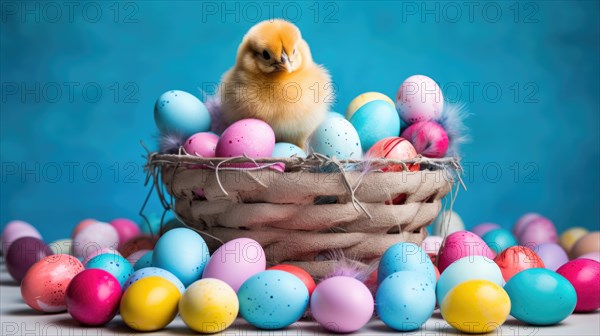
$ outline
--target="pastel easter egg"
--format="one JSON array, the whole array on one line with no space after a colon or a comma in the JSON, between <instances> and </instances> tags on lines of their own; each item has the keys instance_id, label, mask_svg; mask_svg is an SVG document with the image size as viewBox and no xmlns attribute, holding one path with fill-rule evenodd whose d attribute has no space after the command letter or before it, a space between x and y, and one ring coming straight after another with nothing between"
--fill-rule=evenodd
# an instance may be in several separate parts
<instances>
[{"instance_id":1,"label":"pastel easter egg","mask_svg":"<svg viewBox=\"0 0 600 336\"><path fill-rule=\"evenodd\" d=\"M216 157L236 157L245 155L253 158L270 157L273 151L275 144L275 135L273 130L270 125L263 121L258 119L242 119L232 124L224 131L219 140L216 147Z\"/></svg>"},{"instance_id":2,"label":"pastel easter egg","mask_svg":"<svg viewBox=\"0 0 600 336\"><path fill-rule=\"evenodd\" d=\"M56 240L48 244L48 245L51 250L54 254L73 254L72 248L73 244L73 240L69 238L65 238L63 239Z\"/></svg>"},{"instance_id":3,"label":"pastel easter egg","mask_svg":"<svg viewBox=\"0 0 600 336\"><path fill-rule=\"evenodd\" d=\"M512 231L513 231L514 236L518 238L521 234L524 229L530 221L539 217L544 217L537 213L527 213L523 215L514 223Z\"/></svg>"},{"instance_id":4,"label":"pastel easter egg","mask_svg":"<svg viewBox=\"0 0 600 336\"><path fill-rule=\"evenodd\" d=\"M133 272L133 267L126 259L121 256L116 254L107 253L105 254L100 254L93 258L85 264L85 269L101 269L106 271L113 275L119 282L122 287Z\"/></svg>"},{"instance_id":5,"label":"pastel easter egg","mask_svg":"<svg viewBox=\"0 0 600 336\"><path fill-rule=\"evenodd\" d=\"M271 156L274 157L279 157L286 158L290 157L295 156L302 158L306 158L307 154L301 148L294 144L283 142L276 143Z\"/></svg>"},{"instance_id":6,"label":"pastel easter egg","mask_svg":"<svg viewBox=\"0 0 600 336\"><path fill-rule=\"evenodd\" d=\"M151 250L141 250L135 252L128 257L127 260L134 266L134 270L136 271L142 268L149 267L153 266L152 265L152 261L153 251Z\"/></svg>"},{"instance_id":7,"label":"pastel easter egg","mask_svg":"<svg viewBox=\"0 0 600 336\"><path fill-rule=\"evenodd\" d=\"M395 330L402 331L411 331L420 328L431 316L435 308L436 299L434 289L427 281L423 281L422 275L416 272L408 271L401 271L389 275L380 285L377 290L376 299L376 306L379 317L386 325Z\"/></svg>"},{"instance_id":8,"label":"pastel easter egg","mask_svg":"<svg viewBox=\"0 0 600 336\"><path fill-rule=\"evenodd\" d=\"M131 254L126 258L128 262L132 265L135 265L140 259L141 258L149 252L152 251L147 249L142 249Z\"/></svg>"},{"instance_id":9,"label":"pastel easter egg","mask_svg":"<svg viewBox=\"0 0 600 336\"><path fill-rule=\"evenodd\" d=\"M576 258L582 255L593 252L600 252L600 231L594 231L596 232L591 232L580 238L573 246L571 250L570 254L572 258Z\"/></svg>"},{"instance_id":10,"label":"pastel easter egg","mask_svg":"<svg viewBox=\"0 0 600 336\"><path fill-rule=\"evenodd\" d=\"M327 113L326 118L326 119L333 118L344 118L344 117L341 113L333 112L332 113L331 111Z\"/></svg>"},{"instance_id":11,"label":"pastel easter egg","mask_svg":"<svg viewBox=\"0 0 600 336\"><path fill-rule=\"evenodd\" d=\"M10 245L15 241L20 238L25 237L33 237L41 240L43 238L39 232L35 227L28 223L23 221L16 220L8 223L2 232L2 236L0 237L1 245L3 256L5 256L7 252Z\"/></svg>"},{"instance_id":12,"label":"pastel easter egg","mask_svg":"<svg viewBox=\"0 0 600 336\"><path fill-rule=\"evenodd\" d=\"M85 258L87 254L105 247L110 247L114 249L117 249L119 245L119 238L118 233L114 227L109 224L101 222L95 222L88 225L76 234L73 240L73 249L75 257Z\"/></svg>"},{"instance_id":13,"label":"pastel easter egg","mask_svg":"<svg viewBox=\"0 0 600 336\"><path fill-rule=\"evenodd\" d=\"M131 239L141 234L139 226L134 222L128 219L122 218L118 218L111 221L110 224L114 227L118 234L119 242L121 245L125 243Z\"/></svg>"},{"instance_id":14,"label":"pastel easter egg","mask_svg":"<svg viewBox=\"0 0 600 336\"><path fill-rule=\"evenodd\" d=\"M401 85L397 92L396 99L396 107L401 118L409 124L421 121L437 120L441 115L444 105L444 98L441 90L437 83L432 79L423 75L415 75L406 79Z\"/></svg>"},{"instance_id":15,"label":"pastel easter egg","mask_svg":"<svg viewBox=\"0 0 600 336\"><path fill-rule=\"evenodd\" d=\"M360 107L352 116L349 120L359 134L360 142L364 149L369 149L376 143L382 139L389 137L397 137L400 133L400 119L396 110L389 102L381 100L373 100Z\"/></svg>"},{"instance_id":16,"label":"pastel easter egg","mask_svg":"<svg viewBox=\"0 0 600 336\"><path fill-rule=\"evenodd\" d=\"M572 227L561 234L559 238L559 242L562 247L569 253L571 249L578 239L579 239L585 235L589 232L586 228L580 227Z\"/></svg>"},{"instance_id":17,"label":"pastel easter egg","mask_svg":"<svg viewBox=\"0 0 600 336\"><path fill-rule=\"evenodd\" d=\"M443 242L443 238L439 236L427 236L423 241L421 245L421 248L424 252L428 254L434 264L435 264L437 257L438 254Z\"/></svg>"},{"instance_id":18,"label":"pastel easter egg","mask_svg":"<svg viewBox=\"0 0 600 336\"><path fill-rule=\"evenodd\" d=\"M378 269L378 282L381 283L385 278L394 273L401 271L414 271L422 275L424 280L428 281L431 286L435 286L436 280L435 271L432 263L429 257L417 244L401 242L393 245L387 249L381 258Z\"/></svg>"},{"instance_id":19,"label":"pastel easter egg","mask_svg":"<svg viewBox=\"0 0 600 336\"><path fill-rule=\"evenodd\" d=\"M82 263L84 266L93 258L101 254L110 254L121 255L119 252L112 247L102 247L104 248L96 249L88 249L88 253L82 259Z\"/></svg>"},{"instance_id":20,"label":"pastel easter egg","mask_svg":"<svg viewBox=\"0 0 600 336\"><path fill-rule=\"evenodd\" d=\"M362 155L362 148L359 136L353 125L347 120L340 118L331 118L325 120L312 134L309 140L309 147L313 153L319 153L330 158L336 158L341 160L356 159L361 159Z\"/></svg>"},{"instance_id":21,"label":"pastel easter egg","mask_svg":"<svg viewBox=\"0 0 600 336\"><path fill-rule=\"evenodd\" d=\"M469 230L480 237L483 237L484 234L494 229L502 228L498 224L494 223L482 223L475 226Z\"/></svg>"},{"instance_id":22,"label":"pastel easter egg","mask_svg":"<svg viewBox=\"0 0 600 336\"><path fill-rule=\"evenodd\" d=\"M575 312L593 312L600 308L600 262L589 259L582 258L573 260L561 266L556 272L566 278L574 287L577 297L577 302L575 308Z\"/></svg>"},{"instance_id":23,"label":"pastel easter egg","mask_svg":"<svg viewBox=\"0 0 600 336\"><path fill-rule=\"evenodd\" d=\"M525 246L534 247L543 243L549 242L554 243L558 243L558 235L555 227L553 223L548 219L544 217L537 217L528 221L526 225L517 237L519 244Z\"/></svg>"},{"instance_id":24,"label":"pastel easter egg","mask_svg":"<svg viewBox=\"0 0 600 336\"><path fill-rule=\"evenodd\" d=\"M374 301L371 293L364 283L354 278L345 276L335 276L321 281L314 290L310 302L311 313L317 322L326 329L338 333L347 333L354 332L360 329L371 319L374 309Z\"/></svg>"},{"instance_id":25,"label":"pastel easter egg","mask_svg":"<svg viewBox=\"0 0 600 336\"><path fill-rule=\"evenodd\" d=\"M29 269L37 262L45 257L53 254L49 247L40 239L33 237L23 237L14 241L10 246L5 257L6 266L7 270L13 279L18 283L20 283Z\"/></svg>"},{"instance_id":26,"label":"pastel easter egg","mask_svg":"<svg viewBox=\"0 0 600 336\"><path fill-rule=\"evenodd\" d=\"M447 267L441 275L437 283L436 291L438 302L442 302L448 292L458 285L466 281L479 279L490 281L500 286L504 285L504 281L501 270L493 260L483 256L467 256L456 261Z\"/></svg>"},{"instance_id":27,"label":"pastel easter egg","mask_svg":"<svg viewBox=\"0 0 600 336\"><path fill-rule=\"evenodd\" d=\"M214 252L204 269L202 276L204 278L213 278L221 280L228 284L233 290L237 292L242 284L249 278L255 274L264 271L266 267L266 263L265 252L259 243L254 240L247 238L238 238L225 243Z\"/></svg>"},{"instance_id":28,"label":"pastel easter egg","mask_svg":"<svg viewBox=\"0 0 600 336\"><path fill-rule=\"evenodd\" d=\"M131 275L123 285L123 291L127 290L131 285L140 280L147 277L154 276L158 276L163 278L169 281L175 285L179 291L183 294L185 290L185 286L183 284L175 275L168 271L160 268L154 267L145 267L134 272Z\"/></svg>"},{"instance_id":29,"label":"pastel easter egg","mask_svg":"<svg viewBox=\"0 0 600 336\"><path fill-rule=\"evenodd\" d=\"M524 246L514 246L506 249L499 254L494 259L495 263L499 266L505 281L509 281L514 275L524 270L532 268L545 268L544 263L534 251Z\"/></svg>"},{"instance_id":30,"label":"pastel easter egg","mask_svg":"<svg viewBox=\"0 0 600 336\"><path fill-rule=\"evenodd\" d=\"M564 249L559 245L555 243L544 243L539 245L535 251L540 258L543 262L546 268L555 271L561 266L568 262L569 260L568 256Z\"/></svg>"},{"instance_id":31,"label":"pastel easter egg","mask_svg":"<svg viewBox=\"0 0 600 336\"><path fill-rule=\"evenodd\" d=\"M195 133L208 131L210 128L211 118L208 110L200 100L191 94L183 91L175 90L171 90L162 94L157 100L154 107L154 117L156 125L162 133L173 133L180 134L187 137Z\"/></svg>"},{"instance_id":32,"label":"pastel easter egg","mask_svg":"<svg viewBox=\"0 0 600 336\"><path fill-rule=\"evenodd\" d=\"M152 266L162 268L174 274L186 287L200 278L209 259L209 251L205 242L199 234L193 230L186 228L176 228L165 233L157 242L153 253Z\"/></svg>"},{"instance_id":33,"label":"pastel easter egg","mask_svg":"<svg viewBox=\"0 0 600 336\"><path fill-rule=\"evenodd\" d=\"M193 135L188 138L184 143L183 147L187 154L202 157L216 157L216 148L219 138L216 134L208 132L201 132Z\"/></svg>"},{"instance_id":34,"label":"pastel easter egg","mask_svg":"<svg viewBox=\"0 0 600 336\"><path fill-rule=\"evenodd\" d=\"M224 282L217 279L202 279L195 282L188 287L182 297L179 303L179 314L186 325L191 329L200 333L218 333L228 328L236 319L239 309L239 303L235 291Z\"/></svg>"},{"instance_id":35,"label":"pastel easter egg","mask_svg":"<svg viewBox=\"0 0 600 336\"><path fill-rule=\"evenodd\" d=\"M579 259L581 258L594 260L600 262L600 251L596 252L590 252L577 257L577 259Z\"/></svg>"},{"instance_id":36,"label":"pastel easter egg","mask_svg":"<svg viewBox=\"0 0 600 336\"><path fill-rule=\"evenodd\" d=\"M541 268L533 268L522 271L511 278L506 284L504 288L508 294L512 302L511 311L511 315L519 320L532 325L555 325L569 316L575 308L577 300L575 289L564 277L550 270Z\"/></svg>"},{"instance_id":37,"label":"pastel easter egg","mask_svg":"<svg viewBox=\"0 0 600 336\"><path fill-rule=\"evenodd\" d=\"M461 231L465 231L465 226L463 221L459 214L455 211L446 210L439 213L435 220L433 224L433 230L434 234L443 237L445 237L455 232Z\"/></svg>"},{"instance_id":38,"label":"pastel easter egg","mask_svg":"<svg viewBox=\"0 0 600 336\"><path fill-rule=\"evenodd\" d=\"M517 245L517 241L510 231L501 228L488 231L482 238L486 244L490 247L495 254L497 254L509 247Z\"/></svg>"},{"instance_id":39,"label":"pastel easter egg","mask_svg":"<svg viewBox=\"0 0 600 336\"><path fill-rule=\"evenodd\" d=\"M21 283L21 294L25 303L35 310L42 312L54 313L66 311L66 301L65 296L67 288L73 277L85 269L78 259L72 256L64 254L49 255L35 263L27 272Z\"/></svg>"},{"instance_id":40,"label":"pastel easter egg","mask_svg":"<svg viewBox=\"0 0 600 336\"><path fill-rule=\"evenodd\" d=\"M297 266L285 264L281 264L268 268L268 270L278 270L287 272L292 274L299 278L306 286L308 291L311 296L316 286L315 282L311 275L303 269Z\"/></svg>"},{"instance_id":41,"label":"pastel easter egg","mask_svg":"<svg viewBox=\"0 0 600 336\"><path fill-rule=\"evenodd\" d=\"M426 157L433 158L441 158L445 157L449 146L449 138L444 128L436 122L430 121L422 121L413 124L404 129L400 136L412 143L417 153Z\"/></svg>"},{"instance_id":42,"label":"pastel easter egg","mask_svg":"<svg viewBox=\"0 0 600 336\"><path fill-rule=\"evenodd\" d=\"M287 272L276 270L270 270L258 273L246 280L238 290L239 308L240 313L244 319L257 328L270 330L284 328L299 320L304 313L308 305L309 299L309 294L307 289L303 282L295 276Z\"/></svg>"},{"instance_id":43,"label":"pastel easter egg","mask_svg":"<svg viewBox=\"0 0 600 336\"><path fill-rule=\"evenodd\" d=\"M389 137L380 140L371 147L367 152L365 156L370 159L382 159L405 160L413 159L418 156L416 151L411 143L405 139L400 137ZM385 171L399 172L404 170L404 167L400 164L391 164L381 169ZM409 171L419 171L420 167L420 163L410 163L406 165Z\"/></svg>"},{"instance_id":44,"label":"pastel easter egg","mask_svg":"<svg viewBox=\"0 0 600 336\"><path fill-rule=\"evenodd\" d=\"M122 293L121 286L115 277L111 274L103 270L97 269L89 269L81 272L74 277L67 288L66 297L66 304L69 314L78 322L84 325L91 326L101 326L109 322L116 315Z\"/></svg>"},{"instance_id":45,"label":"pastel easter egg","mask_svg":"<svg viewBox=\"0 0 600 336\"><path fill-rule=\"evenodd\" d=\"M494 254L484 241L479 237L473 233L468 231L457 231L447 236L444 243L441 248L437 260L437 266L442 274L449 265L458 260L467 256L484 256L490 259L494 259Z\"/></svg>"},{"instance_id":46,"label":"pastel easter egg","mask_svg":"<svg viewBox=\"0 0 600 336\"><path fill-rule=\"evenodd\" d=\"M99 222L98 220L90 218L89 218L81 221L76 225L71 234L71 238L74 239L75 236L82 230L91 224Z\"/></svg>"},{"instance_id":47,"label":"pastel easter egg","mask_svg":"<svg viewBox=\"0 0 600 336\"><path fill-rule=\"evenodd\" d=\"M378 100L386 102L390 105L395 109L395 105L391 98L381 93L377 92L367 92L362 94L361 94L354 98L350 103L347 108L345 116L346 120L350 120L356 111L366 104L373 101Z\"/></svg>"},{"instance_id":48,"label":"pastel easter egg","mask_svg":"<svg viewBox=\"0 0 600 336\"><path fill-rule=\"evenodd\" d=\"M135 330L144 332L155 331L162 329L175 319L178 311L178 306L181 294L175 285L169 281L161 277L155 276L151 276L140 280L130 286L123 294L120 304L120 313L123 320L127 326Z\"/></svg>"}]
</instances>

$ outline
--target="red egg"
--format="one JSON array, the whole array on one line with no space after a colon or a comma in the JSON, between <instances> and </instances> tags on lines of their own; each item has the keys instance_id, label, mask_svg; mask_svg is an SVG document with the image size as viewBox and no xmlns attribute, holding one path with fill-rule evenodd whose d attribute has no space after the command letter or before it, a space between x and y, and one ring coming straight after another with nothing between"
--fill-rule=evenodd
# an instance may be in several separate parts
<instances>
[{"instance_id":1,"label":"red egg","mask_svg":"<svg viewBox=\"0 0 600 336\"><path fill-rule=\"evenodd\" d=\"M367 158L375 159L380 158L400 160L414 159L418 156L416 150L410 142L403 138L399 137L388 137L380 140L371 147L366 154ZM386 171L399 172L403 170L403 165L390 165L381 170ZM413 164L407 164L408 171L419 171L420 167L420 164L417 163Z\"/></svg>"},{"instance_id":2,"label":"red egg","mask_svg":"<svg viewBox=\"0 0 600 336\"><path fill-rule=\"evenodd\" d=\"M69 314L77 321L82 324L92 326L100 326L105 324L111 320L116 314L119 304L122 292L121 287L117 279L109 273L100 269L87 269L76 275L69 284L66 294L66 303Z\"/></svg>"},{"instance_id":3,"label":"red egg","mask_svg":"<svg viewBox=\"0 0 600 336\"><path fill-rule=\"evenodd\" d=\"M53 254L51 249L40 239L33 237L24 237L18 239L11 244L5 257L7 270L14 280L20 283L29 269L38 261L45 257Z\"/></svg>"},{"instance_id":4,"label":"red egg","mask_svg":"<svg viewBox=\"0 0 600 336\"><path fill-rule=\"evenodd\" d=\"M291 265L285 264L281 264L269 268L268 270L278 270L290 273L294 275L300 279L304 283L307 288L310 296L315 289L316 285L314 279L310 275L310 274L303 269L299 267Z\"/></svg>"},{"instance_id":5,"label":"red egg","mask_svg":"<svg viewBox=\"0 0 600 336\"><path fill-rule=\"evenodd\" d=\"M66 311L66 305L65 294L70 281L85 268L78 259L72 256L64 254L58 254L46 257L35 263L28 271L22 281L21 286L21 294L25 302L32 308L38 311L52 313Z\"/></svg>"},{"instance_id":6,"label":"red egg","mask_svg":"<svg viewBox=\"0 0 600 336\"><path fill-rule=\"evenodd\" d=\"M128 219L122 218L118 218L111 221L110 223L116 230L118 234L119 240L119 246L121 246L127 242L131 239L140 235L141 233L139 226L134 222Z\"/></svg>"},{"instance_id":7,"label":"red egg","mask_svg":"<svg viewBox=\"0 0 600 336\"><path fill-rule=\"evenodd\" d=\"M504 280L507 281L520 271L532 268L545 268L543 261L541 259L534 251L527 247L521 246L513 246L506 249L496 256L494 260L501 270Z\"/></svg>"},{"instance_id":8,"label":"red egg","mask_svg":"<svg viewBox=\"0 0 600 336\"><path fill-rule=\"evenodd\" d=\"M448 266L455 261L467 256L484 256L490 259L494 258L493 252L481 238L473 233L468 231L457 231L447 236L441 248L437 257L437 265L440 273L443 273Z\"/></svg>"},{"instance_id":9,"label":"red egg","mask_svg":"<svg viewBox=\"0 0 600 336\"><path fill-rule=\"evenodd\" d=\"M575 312L592 312L600 308L600 263L594 260L581 258L573 260L558 268L556 272L566 278L573 286L577 294L577 303L575 308Z\"/></svg>"}]
</instances>

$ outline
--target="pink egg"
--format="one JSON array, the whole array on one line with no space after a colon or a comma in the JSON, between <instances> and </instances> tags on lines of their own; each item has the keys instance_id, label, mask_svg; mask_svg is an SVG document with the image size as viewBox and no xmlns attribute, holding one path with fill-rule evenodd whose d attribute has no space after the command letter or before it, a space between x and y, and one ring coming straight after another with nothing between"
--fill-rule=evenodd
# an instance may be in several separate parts
<instances>
[{"instance_id":1,"label":"pink egg","mask_svg":"<svg viewBox=\"0 0 600 336\"><path fill-rule=\"evenodd\" d=\"M600 262L589 259L575 259L560 267L556 272L566 278L573 286L577 294L577 303L575 308L575 312L592 312L600 308Z\"/></svg>"},{"instance_id":2,"label":"pink egg","mask_svg":"<svg viewBox=\"0 0 600 336\"><path fill-rule=\"evenodd\" d=\"M439 236L427 236L423 241L421 245L421 249L426 253L431 256L432 255L436 256L438 254L443 242L443 238Z\"/></svg>"},{"instance_id":3,"label":"pink egg","mask_svg":"<svg viewBox=\"0 0 600 336\"><path fill-rule=\"evenodd\" d=\"M226 243L216 250L206 265L203 272L202 278L215 278L226 282L233 290L237 292L243 283L254 274L265 271L266 263L265 252L259 243L254 240L247 238L237 238Z\"/></svg>"},{"instance_id":4,"label":"pink egg","mask_svg":"<svg viewBox=\"0 0 600 336\"><path fill-rule=\"evenodd\" d=\"M430 158L443 158L446 154L449 144L449 139L447 134L443 127L435 122L431 121L423 121L412 124L401 133L401 137L406 139L412 143L417 153Z\"/></svg>"},{"instance_id":5,"label":"pink egg","mask_svg":"<svg viewBox=\"0 0 600 336\"><path fill-rule=\"evenodd\" d=\"M88 269L82 271L73 278L68 286L66 294L66 305L69 313L77 322L90 326L100 326L105 324L111 320L116 314L119 305L122 292L120 283L112 274L100 269Z\"/></svg>"},{"instance_id":6,"label":"pink egg","mask_svg":"<svg viewBox=\"0 0 600 336\"><path fill-rule=\"evenodd\" d=\"M83 271L84 267L78 259L72 256L64 254L58 254L46 257L35 263L27 272L21 284L21 294L25 302L32 308L38 311L52 313L66 311L66 306L65 296L68 285L74 276Z\"/></svg>"},{"instance_id":7,"label":"pink egg","mask_svg":"<svg viewBox=\"0 0 600 336\"><path fill-rule=\"evenodd\" d=\"M118 249L119 245L119 237L116 229L112 225L101 222L96 222L88 225L76 234L73 240L73 249L75 257L85 258L88 254L106 247Z\"/></svg>"},{"instance_id":8,"label":"pink egg","mask_svg":"<svg viewBox=\"0 0 600 336\"><path fill-rule=\"evenodd\" d=\"M513 226L513 232L514 236L518 238L521 234L527 224L533 219L540 217L542 217L540 214L536 213L527 213L525 214L519 218Z\"/></svg>"},{"instance_id":9,"label":"pink egg","mask_svg":"<svg viewBox=\"0 0 600 336\"><path fill-rule=\"evenodd\" d=\"M71 236L72 239L82 230L91 224L99 222L98 220L94 219L85 219L83 220L77 224L72 233Z\"/></svg>"},{"instance_id":10,"label":"pink egg","mask_svg":"<svg viewBox=\"0 0 600 336\"><path fill-rule=\"evenodd\" d=\"M348 333L356 331L363 327L371 318L374 310L374 300L371 293L364 283L352 277L340 276L335 276L322 281L317 286L313 292L310 302L311 313L320 325L329 330L338 333Z\"/></svg>"},{"instance_id":11,"label":"pink egg","mask_svg":"<svg viewBox=\"0 0 600 336\"><path fill-rule=\"evenodd\" d=\"M112 247L104 247L96 249L92 247L94 247L93 245L85 251L87 252L83 258L82 263L85 266L89 260L90 260L96 256L102 254L113 254L121 256L121 255L117 250Z\"/></svg>"},{"instance_id":12,"label":"pink egg","mask_svg":"<svg viewBox=\"0 0 600 336\"><path fill-rule=\"evenodd\" d=\"M121 245L133 238L139 236L141 233L139 226L134 222L128 219L122 218L118 218L111 221L110 223L116 230L118 234L119 241Z\"/></svg>"},{"instance_id":13,"label":"pink egg","mask_svg":"<svg viewBox=\"0 0 600 336\"><path fill-rule=\"evenodd\" d=\"M266 157L270 157L273 151L275 144L275 136L272 128L264 121L257 119L242 119L229 126L222 134L217 144L216 153L217 157L235 157L245 155L253 158Z\"/></svg>"},{"instance_id":14,"label":"pink egg","mask_svg":"<svg viewBox=\"0 0 600 336\"><path fill-rule=\"evenodd\" d=\"M577 258L577 259L582 258L594 260L600 262L600 252L590 252L585 254L584 254L578 257Z\"/></svg>"},{"instance_id":15,"label":"pink egg","mask_svg":"<svg viewBox=\"0 0 600 336\"><path fill-rule=\"evenodd\" d=\"M441 248L437 258L437 265L441 274L452 263L457 260L467 256L484 256L490 259L494 259L494 255L492 251L484 241L480 237L469 231L457 231L447 236L445 241Z\"/></svg>"},{"instance_id":16,"label":"pink egg","mask_svg":"<svg viewBox=\"0 0 600 336\"><path fill-rule=\"evenodd\" d=\"M396 97L396 105L401 118L407 123L410 124L421 121L437 120L441 115L444 104L444 98L441 90L437 83L429 77L422 75L415 75L408 78L403 82L398 90Z\"/></svg>"},{"instance_id":17,"label":"pink egg","mask_svg":"<svg viewBox=\"0 0 600 336\"><path fill-rule=\"evenodd\" d=\"M501 226L495 223L482 223L477 225L470 230L468 230L472 232L475 234L480 237L483 237L484 234L492 230L496 229L501 228Z\"/></svg>"},{"instance_id":18,"label":"pink egg","mask_svg":"<svg viewBox=\"0 0 600 336\"><path fill-rule=\"evenodd\" d=\"M186 140L183 146L185 150L188 154L203 157L216 157L216 148L219 138L216 134L208 132L201 132L193 135Z\"/></svg>"},{"instance_id":19,"label":"pink egg","mask_svg":"<svg viewBox=\"0 0 600 336\"><path fill-rule=\"evenodd\" d=\"M569 261L567 254L563 248L559 245L555 243L544 243L539 245L535 251L537 255L541 258L546 268L555 271L561 266Z\"/></svg>"},{"instance_id":20,"label":"pink egg","mask_svg":"<svg viewBox=\"0 0 600 336\"><path fill-rule=\"evenodd\" d=\"M4 229L2 233L1 241L1 245L3 256L6 256L9 247L12 243L20 238L27 237L33 237L42 240L41 235L37 229L30 224L26 222L18 220L15 220L8 223Z\"/></svg>"},{"instance_id":21,"label":"pink egg","mask_svg":"<svg viewBox=\"0 0 600 336\"><path fill-rule=\"evenodd\" d=\"M136 262L147 253L153 250L146 249L142 249L142 250L135 251L126 258L129 262L131 265L135 265Z\"/></svg>"},{"instance_id":22,"label":"pink egg","mask_svg":"<svg viewBox=\"0 0 600 336\"><path fill-rule=\"evenodd\" d=\"M547 218L541 216L539 217L533 218L525 224L525 226L517 238L519 245L527 246L533 249L540 244L549 242L553 243L557 243L559 238L554 224Z\"/></svg>"}]
</instances>

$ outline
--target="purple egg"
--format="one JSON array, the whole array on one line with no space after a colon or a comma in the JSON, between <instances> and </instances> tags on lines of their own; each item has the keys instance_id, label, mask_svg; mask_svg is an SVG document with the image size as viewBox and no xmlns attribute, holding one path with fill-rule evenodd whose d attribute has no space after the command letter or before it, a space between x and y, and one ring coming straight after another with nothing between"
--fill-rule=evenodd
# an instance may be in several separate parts
<instances>
[{"instance_id":1,"label":"purple egg","mask_svg":"<svg viewBox=\"0 0 600 336\"><path fill-rule=\"evenodd\" d=\"M11 244L18 239L24 237L34 237L40 239L42 238L38 230L30 224L26 222L18 220L15 220L8 223L2 232L1 243L2 241L1 248L2 246L3 255L6 255Z\"/></svg>"},{"instance_id":2,"label":"purple egg","mask_svg":"<svg viewBox=\"0 0 600 336\"><path fill-rule=\"evenodd\" d=\"M495 223L485 222L487 223L482 223L477 225L470 230L472 232L476 234L477 236L482 237L488 232L492 230L501 228L501 226Z\"/></svg>"},{"instance_id":3,"label":"purple egg","mask_svg":"<svg viewBox=\"0 0 600 336\"><path fill-rule=\"evenodd\" d=\"M523 230L527 225L529 221L536 218L541 217L541 215L537 213L526 213L518 219L516 223L513 226L513 234L518 238L522 232Z\"/></svg>"},{"instance_id":4,"label":"purple egg","mask_svg":"<svg viewBox=\"0 0 600 336\"><path fill-rule=\"evenodd\" d=\"M567 254L561 246L555 243L544 243L539 245L535 251L542 260L546 268L555 271L561 266L569 261Z\"/></svg>"},{"instance_id":5,"label":"purple egg","mask_svg":"<svg viewBox=\"0 0 600 336\"><path fill-rule=\"evenodd\" d=\"M558 235L554 224L547 218L540 216L530 220L517 238L519 245L530 247L535 250L538 245L549 242L554 243L558 243Z\"/></svg>"},{"instance_id":6,"label":"purple egg","mask_svg":"<svg viewBox=\"0 0 600 336\"><path fill-rule=\"evenodd\" d=\"M6 267L9 273L14 280L20 283L31 266L45 257L53 254L52 250L40 239L33 237L22 237L13 242L6 253Z\"/></svg>"}]
</instances>

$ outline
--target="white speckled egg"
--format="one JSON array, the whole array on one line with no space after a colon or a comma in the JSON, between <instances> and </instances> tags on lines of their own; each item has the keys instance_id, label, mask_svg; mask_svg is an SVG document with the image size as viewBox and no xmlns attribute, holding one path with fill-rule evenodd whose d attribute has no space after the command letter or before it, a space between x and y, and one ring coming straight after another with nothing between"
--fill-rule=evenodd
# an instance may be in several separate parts
<instances>
[{"instance_id":1,"label":"white speckled egg","mask_svg":"<svg viewBox=\"0 0 600 336\"><path fill-rule=\"evenodd\" d=\"M328 118L313 132L309 141L309 146L313 153L319 153L331 158L335 157L342 160L351 159L361 159L362 155L362 148L358 133L350 122L341 118Z\"/></svg>"}]
</instances>

